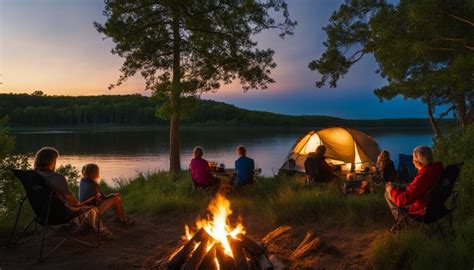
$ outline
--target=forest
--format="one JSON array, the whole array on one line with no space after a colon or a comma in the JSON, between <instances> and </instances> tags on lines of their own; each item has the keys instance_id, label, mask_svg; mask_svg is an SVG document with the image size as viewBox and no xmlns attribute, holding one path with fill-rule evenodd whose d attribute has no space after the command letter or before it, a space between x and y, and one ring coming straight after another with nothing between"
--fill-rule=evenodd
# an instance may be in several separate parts
<instances>
[{"instance_id":1,"label":"forest","mask_svg":"<svg viewBox=\"0 0 474 270\"><path fill-rule=\"evenodd\" d=\"M150 125L168 125L168 120L159 117L157 112L163 101L154 97L148 97L137 94L133 95L73 96L50 96L37 94L0 94L0 116L8 116L12 127L84 126L93 125L139 126ZM264 126L313 127L320 127L340 125L359 127L405 127L430 128L429 121L425 119L391 119L369 120L352 120L328 116L309 115L305 116L294 116L243 109L226 103L207 100L196 100L188 106L192 106L190 111L183 121L183 125L228 125L251 126L255 125ZM444 124L454 121L446 120Z\"/></svg>"}]
</instances>

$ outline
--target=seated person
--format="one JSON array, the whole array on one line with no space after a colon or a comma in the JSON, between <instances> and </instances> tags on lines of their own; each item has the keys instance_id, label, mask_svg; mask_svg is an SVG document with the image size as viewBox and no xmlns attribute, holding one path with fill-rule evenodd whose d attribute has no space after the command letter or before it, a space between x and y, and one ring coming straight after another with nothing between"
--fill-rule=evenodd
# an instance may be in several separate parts
<instances>
[{"instance_id":1,"label":"seated person","mask_svg":"<svg viewBox=\"0 0 474 270\"><path fill-rule=\"evenodd\" d=\"M59 154L57 150L51 147L45 147L37 151L34 162L34 170L43 177L46 186L48 186L64 204L72 209L83 207L86 215L81 217L82 218L87 217L89 225L97 232L97 224L96 220L97 216L97 212L96 208L84 207L84 205L80 203L72 193L64 176L55 172L56 164ZM102 223L100 226L102 235L110 235L111 233Z\"/></svg>"},{"instance_id":2,"label":"seated person","mask_svg":"<svg viewBox=\"0 0 474 270\"><path fill-rule=\"evenodd\" d=\"M382 181L386 182L390 182L395 180L396 178L396 170L393 162L390 158L390 156L389 152L384 150L378 155L376 166L378 174Z\"/></svg>"},{"instance_id":3,"label":"seated person","mask_svg":"<svg viewBox=\"0 0 474 270\"><path fill-rule=\"evenodd\" d=\"M190 163L189 168L194 186L197 187L207 188L219 184L219 179L212 177L210 171L210 167L208 163L203 157L203 149L197 145L193 151L193 158Z\"/></svg>"},{"instance_id":4,"label":"seated person","mask_svg":"<svg viewBox=\"0 0 474 270\"><path fill-rule=\"evenodd\" d=\"M126 225L131 225L134 223L132 219L126 217L123 209L121 197L119 193L104 195L100 190L99 184L100 180L99 167L95 164L90 163L85 165L82 169L82 173L83 177L80 181L79 198L81 202L88 201L92 204L96 205L100 205L100 214L102 214L109 210L110 208L114 207L116 221L120 222ZM91 201L89 199L93 198L97 198Z\"/></svg>"},{"instance_id":5,"label":"seated person","mask_svg":"<svg viewBox=\"0 0 474 270\"><path fill-rule=\"evenodd\" d=\"M418 173L409 186L405 189L394 187L390 182L386 184L386 190L385 197L394 218L400 222L403 216L399 216L399 211L397 210L400 206L402 210L407 212L410 217L423 217L425 213L425 209L429 200L429 191L432 189L443 172L443 163L433 161L433 154L431 148L427 146L419 146L414 149L413 154L413 164L418 169Z\"/></svg>"},{"instance_id":6,"label":"seated person","mask_svg":"<svg viewBox=\"0 0 474 270\"><path fill-rule=\"evenodd\" d=\"M329 165L326 161L326 156L325 158L326 148L323 144L317 147L316 151L308 156L305 161L304 164L306 176L306 182L307 184L319 182L326 182L332 180L335 176L332 172L339 170L341 167Z\"/></svg>"},{"instance_id":7,"label":"seated person","mask_svg":"<svg viewBox=\"0 0 474 270\"><path fill-rule=\"evenodd\" d=\"M235 185L238 186L242 186L246 185L251 184L253 183L253 179L255 168L254 160L246 156L246 148L242 145L237 147L236 151L239 156L239 157L235 162Z\"/></svg>"}]
</instances>

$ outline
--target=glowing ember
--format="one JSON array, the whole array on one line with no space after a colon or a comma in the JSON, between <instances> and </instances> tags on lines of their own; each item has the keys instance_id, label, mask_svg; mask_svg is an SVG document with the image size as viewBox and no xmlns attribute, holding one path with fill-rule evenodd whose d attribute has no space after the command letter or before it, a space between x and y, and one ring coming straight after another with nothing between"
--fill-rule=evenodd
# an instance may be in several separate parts
<instances>
[{"instance_id":1,"label":"glowing ember","mask_svg":"<svg viewBox=\"0 0 474 270\"><path fill-rule=\"evenodd\" d=\"M233 257L232 251L228 239L229 236L237 240L237 235L241 234L245 234L245 230L242 224L238 222L233 228L228 219L232 212L229 201L222 195L219 192L216 197L211 201L208 208L210 216L206 219L197 220L196 225L198 229L204 228L204 229L211 237L211 241L208 242L207 250L209 251L215 243L220 242L224 248L224 250L226 255ZM186 239L190 240L194 236L190 231L188 226L185 226Z\"/></svg>"},{"instance_id":2,"label":"glowing ember","mask_svg":"<svg viewBox=\"0 0 474 270\"><path fill-rule=\"evenodd\" d=\"M228 219L232 212L229 201L219 192L208 206L209 214L206 219L201 219L196 222L197 232L191 232L188 226L185 226L185 235L182 239L186 240L185 244L175 251L168 259L167 269L172 270L193 269L232 270L257 269L268 270L274 268L268 258L265 246L257 243L245 235L245 230L240 221L232 225Z\"/></svg>"}]
</instances>

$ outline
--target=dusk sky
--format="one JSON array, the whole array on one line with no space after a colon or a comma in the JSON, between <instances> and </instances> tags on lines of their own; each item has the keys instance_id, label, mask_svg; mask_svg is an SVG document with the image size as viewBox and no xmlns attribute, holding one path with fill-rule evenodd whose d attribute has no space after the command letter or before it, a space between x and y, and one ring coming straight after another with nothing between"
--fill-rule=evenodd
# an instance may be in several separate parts
<instances>
[{"instance_id":1,"label":"dusk sky","mask_svg":"<svg viewBox=\"0 0 474 270\"><path fill-rule=\"evenodd\" d=\"M102 14L104 4L102 0L0 0L0 82L0 93L30 93L36 90L41 90L49 95L89 95L138 93L149 95L144 89L143 80L138 76L131 79L119 88L108 90L108 85L116 81L123 58L109 53L113 45L111 40L105 40L93 27L93 21L104 22ZM406 101L400 98L393 101L380 103L379 99L373 94L373 89L386 83L375 73L376 65L375 60L369 57L358 63L340 83L337 89L324 88L320 89L315 87L315 82L320 75L307 69L308 63L319 56L323 51L323 42L325 35L322 29L328 22L329 15L344 1L330 0L288 0L291 18L298 21L294 36L283 39L279 38L276 32L270 32L257 36L260 48L274 47L277 67L272 73L276 83L271 85L265 90L249 90L245 94L237 83L222 88L216 93L206 93L203 98L227 102L244 108L297 115L306 114L331 115L348 118L383 118L426 117L426 107L417 101Z\"/></svg>"}]
</instances>

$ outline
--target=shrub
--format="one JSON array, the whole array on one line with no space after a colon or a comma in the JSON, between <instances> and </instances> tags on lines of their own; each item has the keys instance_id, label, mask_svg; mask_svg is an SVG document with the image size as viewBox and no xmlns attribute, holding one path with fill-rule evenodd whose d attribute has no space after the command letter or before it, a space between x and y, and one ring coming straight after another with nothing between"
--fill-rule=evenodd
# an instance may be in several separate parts
<instances>
[{"instance_id":1,"label":"shrub","mask_svg":"<svg viewBox=\"0 0 474 270\"><path fill-rule=\"evenodd\" d=\"M460 174L460 176L455 188L458 192L460 196L460 208L457 214L459 217L470 216L474 213L474 197L473 199L474 191L474 124L470 124L464 131L456 130L444 138L436 141L434 147L434 152L437 159L442 161L446 165L460 162L464 162L464 165Z\"/></svg>"}]
</instances>

